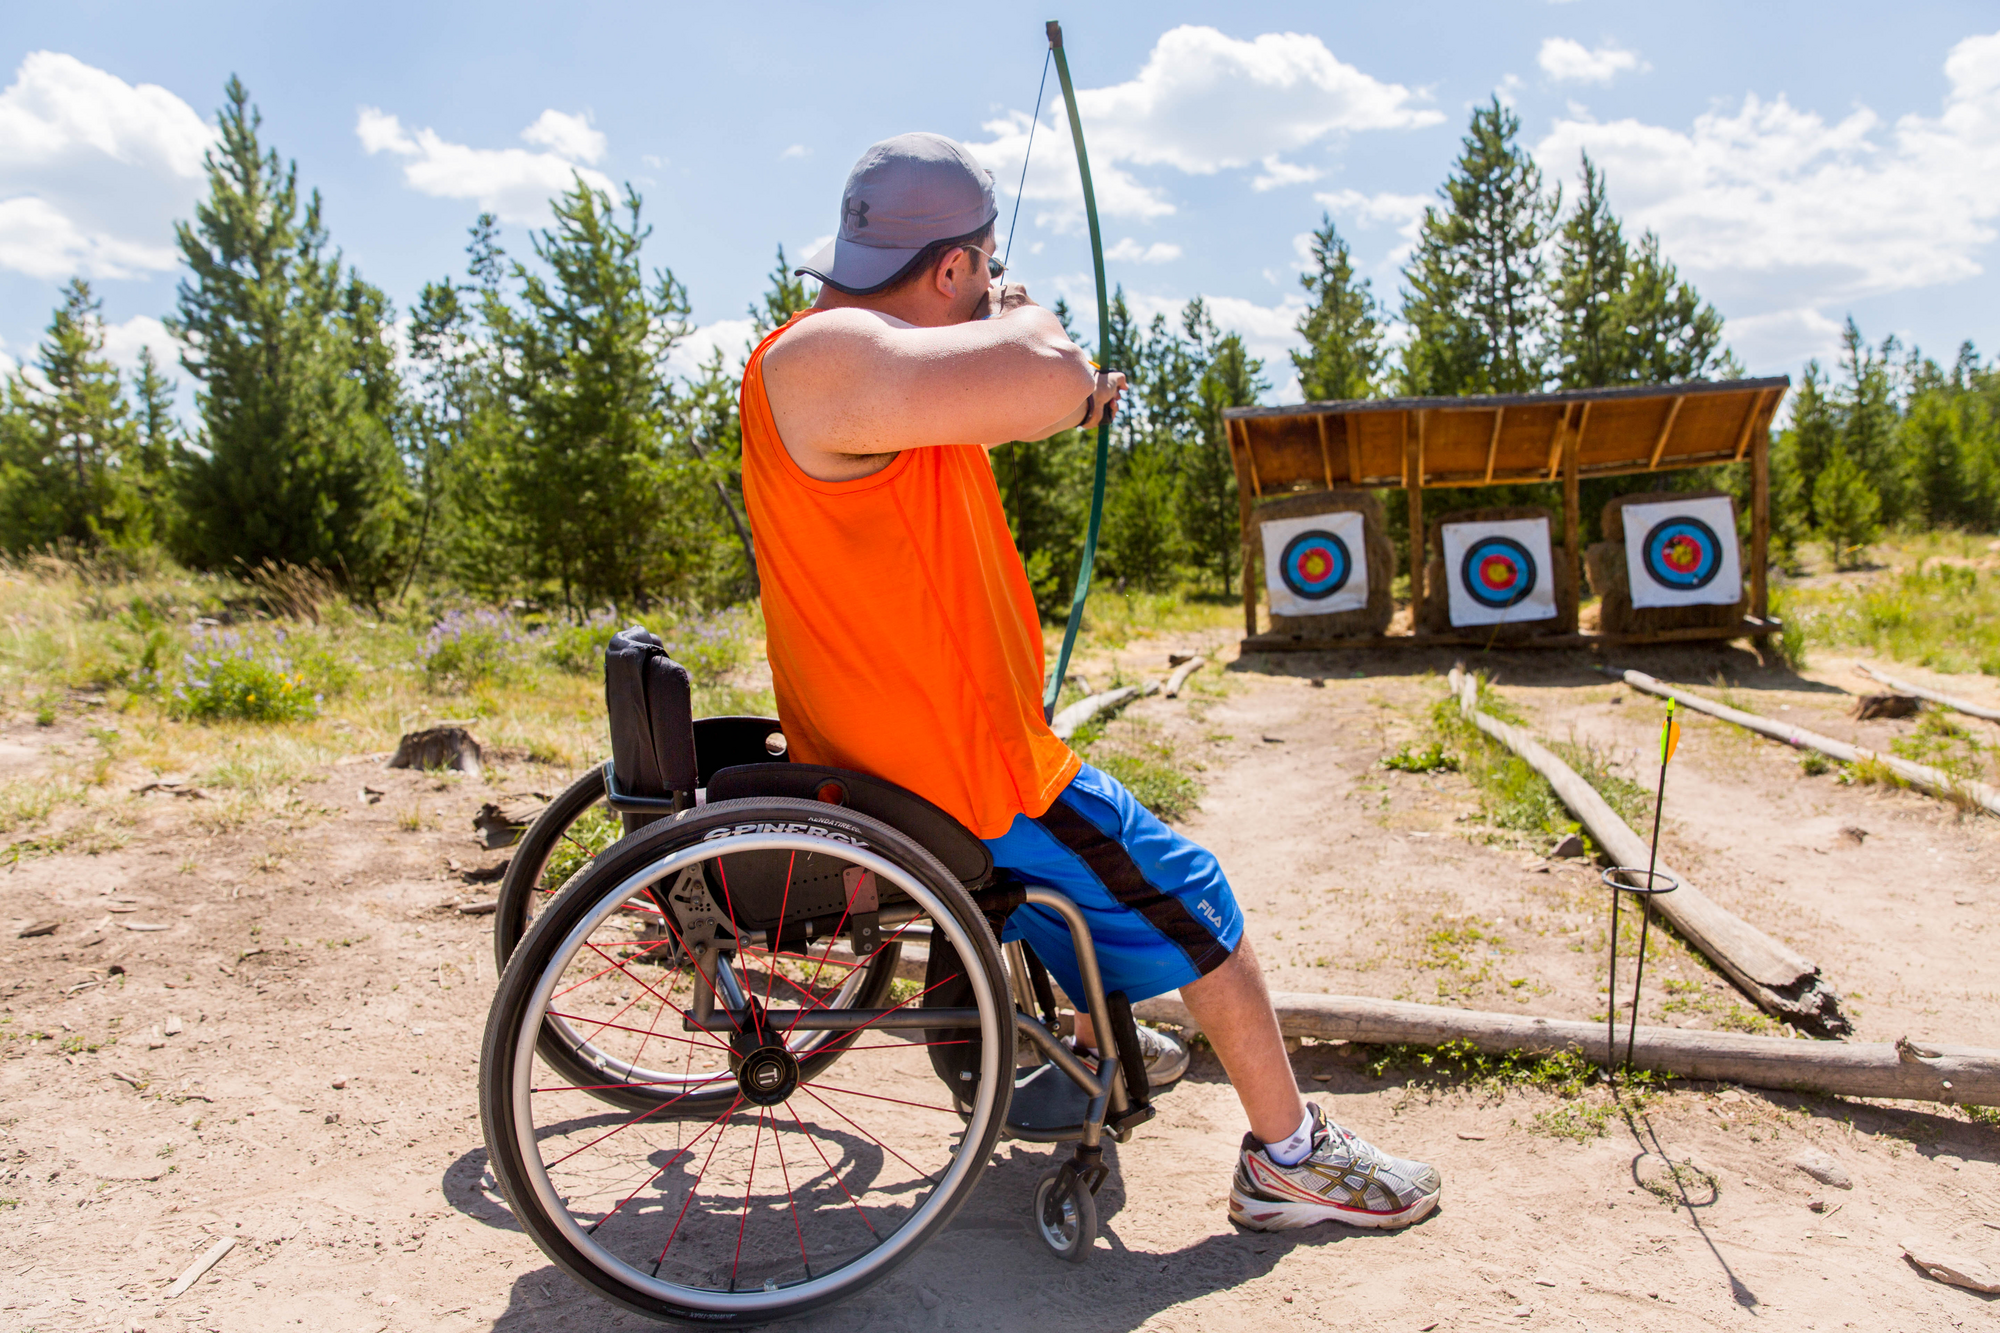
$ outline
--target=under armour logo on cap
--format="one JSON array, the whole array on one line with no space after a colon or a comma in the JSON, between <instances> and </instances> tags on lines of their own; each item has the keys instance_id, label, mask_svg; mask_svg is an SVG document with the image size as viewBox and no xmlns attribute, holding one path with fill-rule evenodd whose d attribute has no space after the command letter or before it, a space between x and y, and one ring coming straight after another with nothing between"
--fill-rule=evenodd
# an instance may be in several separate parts
<instances>
[{"instance_id":1,"label":"under armour logo on cap","mask_svg":"<svg viewBox=\"0 0 2000 1333\"><path fill-rule=\"evenodd\" d=\"M962 145L940 135L910 132L872 145L854 166L843 189L838 237L796 270L824 280L840 290L865 294L883 287L930 243L977 236L997 219L992 177Z\"/></svg>"}]
</instances>

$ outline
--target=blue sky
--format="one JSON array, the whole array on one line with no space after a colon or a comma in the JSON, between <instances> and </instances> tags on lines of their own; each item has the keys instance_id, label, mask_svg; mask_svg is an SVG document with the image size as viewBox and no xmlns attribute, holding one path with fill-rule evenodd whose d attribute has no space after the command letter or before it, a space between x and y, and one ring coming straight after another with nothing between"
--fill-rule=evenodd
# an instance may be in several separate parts
<instances>
[{"instance_id":1,"label":"blue sky","mask_svg":"<svg viewBox=\"0 0 2000 1333\"><path fill-rule=\"evenodd\" d=\"M2000 348L2000 18L1990 4L1650 4L1492 0L1474 5L1098 4L1063 17L1103 212L1112 276L1147 314L1201 295L1270 362L1273 401L1296 395L1287 363L1305 232L1329 209L1392 307L1414 218L1449 168L1471 107L1498 92L1553 180L1573 181L1579 149L1600 160L1632 234L1647 226L1728 320L1728 338L1752 373L1784 373L1830 351L1850 311L1872 338L1892 332L1944 357L1964 338ZM1043 59L1045 6L504 4L6 4L0 55L0 357L29 357L64 280L83 271L103 295L118 357L160 340L176 282L171 225L201 193L200 158L227 76L240 74L263 111L266 136L324 196L331 234L351 262L405 307L423 281L462 270L465 229L483 206L503 213L508 245L522 254L550 187L574 170L641 190L655 230L648 257L685 281L706 343L737 349L779 242L795 256L831 231L841 179L867 142L919 127L964 139L997 174L1007 215ZM1066 294L1094 329L1079 200L1052 78L1013 254L1016 273L1043 299Z\"/></svg>"}]
</instances>

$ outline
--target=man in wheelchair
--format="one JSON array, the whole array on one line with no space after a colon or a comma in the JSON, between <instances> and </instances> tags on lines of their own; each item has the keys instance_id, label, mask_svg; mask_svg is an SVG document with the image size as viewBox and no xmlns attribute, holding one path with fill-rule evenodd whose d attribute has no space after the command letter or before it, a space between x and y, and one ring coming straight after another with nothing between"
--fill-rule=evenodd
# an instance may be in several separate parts
<instances>
[{"instance_id":1,"label":"man in wheelchair","mask_svg":"<svg viewBox=\"0 0 2000 1333\"><path fill-rule=\"evenodd\" d=\"M1094 367L1053 315L1001 280L992 179L957 142L918 132L871 146L846 180L837 237L798 270L824 284L816 305L766 337L746 363L741 396L744 488L757 554L776 697L791 760L875 774L929 799L985 841L998 868L1071 899L1089 921L1106 992L1137 1000L1177 989L1220 1058L1249 1118L1230 1197L1232 1221L1272 1231L1330 1220L1373 1229L1405 1226L1432 1210L1442 1187L1433 1167L1383 1153L1302 1100L1239 908L1215 857L1150 814L1116 780L1085 764L1046 726L1040 700L1044 657L1039 619L985 452L995 445L1095 425L1114 411L1125 377ZM1006 937L1026 939L1072 999L1086 995L1068 930L1056 912L1029 904L1010 916ZM1155 1088L1186 1071L1184 1047L1145 1029L1140 1039ZM1077 1013L1077 1044L1093 1045L1091 1014Z\"/></svg>"}]
</instances>

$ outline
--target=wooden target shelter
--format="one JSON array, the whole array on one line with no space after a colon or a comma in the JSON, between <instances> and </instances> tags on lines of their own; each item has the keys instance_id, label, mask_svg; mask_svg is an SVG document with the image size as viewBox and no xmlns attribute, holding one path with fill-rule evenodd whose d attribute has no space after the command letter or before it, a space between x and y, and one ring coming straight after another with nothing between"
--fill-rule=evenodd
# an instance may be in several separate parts
<instances>
[{"instance_id":1,"label":"wooden target shelter","mask_svg":"<svg viewBox=\"0 0 2000 1333\"><path fill-rule=\"evenodd\" d=\"M1239 492L1246 652L1395 645L1485 645L1491 636L1475 631L1423 632L1425 598L1444 595L1425 586L1423 495L1426 490L1560 482L1564 614L1566 625L1575 626L1582 585L1580 483L1586 477L1625 476L1719 464L1747 464L1751 470L1751 538L1745 566L1747 612L1732 623L1614 635L1571 631L1539 637L1534 645L1557 647L1735 638L1773 634L1781 627L1768 616L1769 430L1790 378L1782 377L1510 395L1313 402L1294 406L1230 408L1225 414ZM1277 498L1383 489L1405 490L1411 537L1402 566L1410 573L1411 631L1330 638L1283 630L1260 633L1258 616L1260 569L1259 504Z\"/></svg>"}]
</instances>

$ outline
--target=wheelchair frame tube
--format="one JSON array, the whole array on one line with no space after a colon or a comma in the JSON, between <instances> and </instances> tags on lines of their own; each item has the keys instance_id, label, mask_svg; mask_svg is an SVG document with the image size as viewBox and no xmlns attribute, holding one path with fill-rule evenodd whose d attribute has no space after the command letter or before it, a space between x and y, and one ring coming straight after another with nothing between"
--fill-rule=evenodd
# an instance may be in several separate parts
<instances>
[{"instance_id":1,"label":"wheelchair frame tube","mask_svg":"<svg viewBox=\"0 0 2000 1333\"><path fill-rule=\"evenodd\" d=\"M1114 1033L1110 1032L1104 990L1090 930L1080 908L1069 899L1045 887L1029 886L1024 894L1027 903L1048 908L1062 917L1071 933L1076 949L1078 966L1097 1041L1099 1057L1099 1078L1108 1101L1108 1117L1121 1116L1129 1107ZM1083 1128L1082 1142L1085 1147L1097 1147L1106 1115L1093 1100L1093 1113Z\"/></svg>"}]
</instances>

